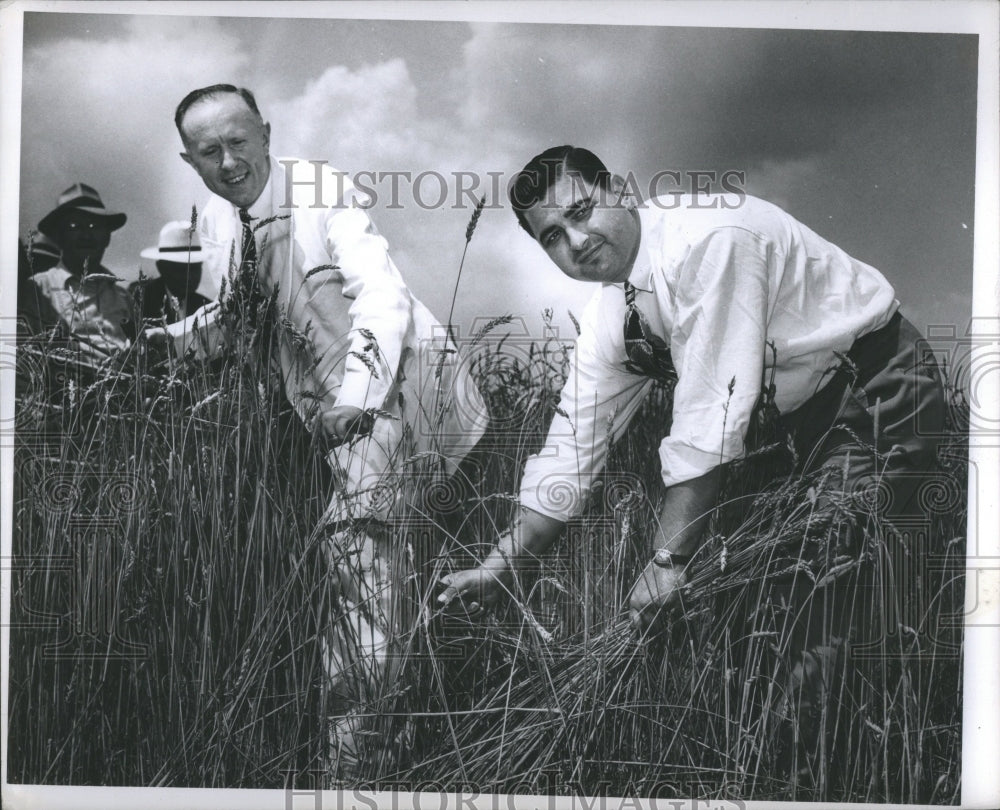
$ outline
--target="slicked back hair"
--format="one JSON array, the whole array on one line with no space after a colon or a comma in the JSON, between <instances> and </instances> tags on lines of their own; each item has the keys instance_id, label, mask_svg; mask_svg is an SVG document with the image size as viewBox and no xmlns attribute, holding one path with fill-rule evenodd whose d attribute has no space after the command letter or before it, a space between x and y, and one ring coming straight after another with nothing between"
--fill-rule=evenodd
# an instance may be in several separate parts
<instances>
[{"instance_id":1,"label":"slicked back hair","mask_svg":"<svg viewBox=\"0 0 1000 810\"><path fill-rule=\"evenodd\" d=\"M577 175L590 184L606 189L610 186L612 175L600 158L585 148L564 145L550 148L532 158L515 177L509 188L509 198L519 224L530 235L535 239L524 213L533 206L543 201L549 190L566 173Z\"/></svg>"},{"instance_id":2,"label":"slicked back hair","mask_svg":"<svg viewBox=\"0 0 1000 810\"><path fill-rule=\"evenodd\" d=\"M248 89L229 84L216 84L206 87L197 89L187 94L176 109L174 119L177 129L183 141L185 136L182 128L183 120L189 109L201 100L213 98L226 94L235 94L240 96L257 117L263 120L252 92Z\"/></svg>"}]
</instances>

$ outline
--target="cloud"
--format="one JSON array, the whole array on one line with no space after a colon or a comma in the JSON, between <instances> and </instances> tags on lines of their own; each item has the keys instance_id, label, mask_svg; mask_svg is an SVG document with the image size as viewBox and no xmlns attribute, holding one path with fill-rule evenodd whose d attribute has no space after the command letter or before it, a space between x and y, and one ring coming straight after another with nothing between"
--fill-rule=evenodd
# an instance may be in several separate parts
<instances>
[{"instance_id":1,"label":"cloud","mask_svg":"<svg viewBox=\"0 0 1000 810\"><path fill-rule=\"evenodd\" d=\"M362 178L378 198L371 216L389 240L393 256L413 290L443 321L449 314L473 199L487 192L491 207L482 217L466 260L453 319L469 328L473 320L509 313L526 313L535 319L541 308L538 300L558 300L567 296L567 286L505 208L506 180L514 167L501 132L477 124L469 108L477 106L479 94L470 91L467 81L476 79L467 53L455 72L443 103L430 108L419 104L420 95L405 61L399 58L350 69L343 65L328 66L296 96L270 104L265 113L271 119L275 153L325 161L354 177L360 172L407 172L409 178L398 179L399 196L393 196L391 179ZM483 182L473 195L458 195L459 172L472 173L463 182ZM505 173L498 190L486 186L489 171ZM589 294L589 290L577 288L570 301ZM443 190L445 205L433 206ZM424 172L436 172L417 181Z\"/></svg>"},{"instance_id":2,"label":"cloud","mask_svg":"<svg viewBox=\"0 0 1000 810\"><path fill-rule=\"evenodd\" d=\"M288 100L271 103L268 113L273 120L275 148L302 157L331 160L334 165L353 172L411 165L424 165L430 143L420 136L421 120L416 106L417 90L402 59L397 59L365 66L355 71L341 65L328 66L317 79L309 81L301 94Z\"/></svg>"},{"instance_id":3,"label":"cloud","mask_svg":"<svg viewBox=\"0 0 1000 810\"><path fill-rule=\"evenodd\" d=\"M952 69L975 55L972 39L959 48L955 37L913 34L621 26L475 25L466 49L463 70L470 100L463 110L468 127L504 133L504 138L523 143L526 132L545 143L586 140L593 147L647 168L651 160L706 169L721 163L754 164L762 160L799 159L829 151L860 117L908 103L943 76L961 75Z\"/></svg>"},{"instance_id":4,"label":"cloud","mask_svg":"<svg viewBox=\"0 0 1000 810\"><path fill-rule=\"evenodd\" d=\"M126 274L137 270L139 248L154 243L161 225L167 220L187 217L193 202L205 197L196 176L177 157L180 147L172 121L175 106L189 89L218 81L219 76L238 75L250 58L218 20L177 17L137 17L128 17L124 33L105 40L84 36L67 37L26 47L23 68L22 232L33 226L55 203L59 193L77 179L96 186L108 206L130 215L125 229L115 234L106 260Z\"/></svg>"},{"instance_id":5,"label":"cloud","mask_svg":"<svg viewBox=\"0 0 1000 810\"><path fill-rule=\"evenodd\" d=\"M509 312L534 318L544 306L579 309L590 290L563 279L505 209L505 183L534 153L560 142L592 147L613 168L645 179L662 169L745 170L751 192L777 201L837 243L879 262L918 308L933 294L936 268L971 263L969 250L943 226L952 219L971 222L971 175L975 114L974 36L616 26L406 23L401 21L276 20L94 15L86 26L71 25L67 15L49 15L53 26L25 39L21 230L38 221L64 187L79 179L96 185L110 206L127 211L130 223L114 236L108 262L119 272L134 270L139 250L154 241L163 221L184 217L207 197L198 177L180 161L172 117L175 105L191 88L226 80L253 87L272 126L274 153L328 161L343 171L438 171L449 185L445 207L422 207L405 184L394 207L385 182L377 186L382 199L372 212L411 288L443 319L449 310L472 203L455 204L456 172L504 175L470 247L455 312L457 322ZM427 179L424 199L435 197L433 179Z\"/></svg>"},{"instance_id":6,"label":"cloud","mask_svg":"<svg viewBox=\"0 0 1000 810\"><path fill-rule=\"evenodd\" d=\"M814 188L823 176L821 165L813 158L801 158L776 161L767 159L760 162L752 172L747 173L745 188L746 193L769 201L786 210L791 210L795 207L794 202L798 199L810 188Z\"/></svg>"}]
</instances>

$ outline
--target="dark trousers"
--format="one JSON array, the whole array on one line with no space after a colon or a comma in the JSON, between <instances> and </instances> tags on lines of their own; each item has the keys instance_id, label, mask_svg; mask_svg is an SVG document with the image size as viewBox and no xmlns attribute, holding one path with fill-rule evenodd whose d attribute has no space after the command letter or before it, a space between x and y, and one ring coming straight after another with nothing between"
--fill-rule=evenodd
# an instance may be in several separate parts
<instances>
[{"instance_id":1,"label":"dark trousers","mask_svg":"<svg viewBox=\"0 0 1000 810\"><path fill-rule=\"evenodd\" d=\"M786 654L787 682L779 711L789 738L782 748L792 778L815 783L815 774L829 774L838 754L832 733L841 704L843 678L853 665L852 658L866 652L885 654L885 640L871 637L880 614L899 616L920 572L922 548L911 539L921 536L929 539L929 517L922 505L921 488L935 486L936 451L944 427L945 407L942 382L930 350L913 325L897 313L886 326L857 340L831 381L804 405L780 419L792 440L803 472L828 473L816 510L830 517L829 542L825 548L829 565L862 557L862 564L820 590L810 581L801 579L778 587L775 596L793 606L794 620ZM907 564L893 565L894 547L906 542ZM873 550L865 544L872 535L884 538L884 544Z\"/></svg>"},{"instance_id":2,"label":"dark trousers","mask_svg":"<svg viewBox=\"0 0 1000 810\"><path fill-rule=\"evenodd\" d=\"M925 473L935 467L937 446L944 427L945 404L941 378L929 347L914 327L897 312L886 326L857 340L847 356L854 367L843 363L826 386L798 409L782 417L781 424L793 438L804 472L824 466L844 467L847 456L851 457L845 477L857 495L866 490L869 498L875 498L887 517L907 514Z\"/></svg>"}]
</instances>

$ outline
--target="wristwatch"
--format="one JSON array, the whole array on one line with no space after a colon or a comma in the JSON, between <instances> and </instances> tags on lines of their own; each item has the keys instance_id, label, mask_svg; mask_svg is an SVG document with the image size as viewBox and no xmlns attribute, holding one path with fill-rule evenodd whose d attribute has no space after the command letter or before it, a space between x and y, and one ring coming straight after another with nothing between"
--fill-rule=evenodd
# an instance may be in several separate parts
<instances>
[{"instance_id":1,"label":"wristwatch","mask_svg":"<svg viewBox=\"0 0 1000 810\"><path fill-rule=\"evenodd\" d=\"M672 552L666 548L660 548L654 554L652 561L655 565L663 567L682 567L687 565L691 559L691 555L684 555Z\"/></svg>"}]
</instances>

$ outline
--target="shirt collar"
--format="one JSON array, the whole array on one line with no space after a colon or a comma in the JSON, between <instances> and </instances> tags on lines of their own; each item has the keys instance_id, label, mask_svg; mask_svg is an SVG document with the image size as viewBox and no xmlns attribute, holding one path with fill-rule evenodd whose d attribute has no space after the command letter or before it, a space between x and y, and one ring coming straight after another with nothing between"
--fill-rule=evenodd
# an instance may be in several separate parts
<instances>
[{"instance_id":1,"label":"shirt collar","mask_svg":"<svg viewBox=\"0 0 1000 810\"><path fill-rule=\"evenodd\" d=\"M270 164L270 169L268 179L263 190L255 202L247 210L253 220L261 220L266 219L272 216L272 189L274 180L276 173L276 162L273 158L269 158ZM238 212L238 208L234 206L234 210Z\"/></svg>"}]
</instances>

